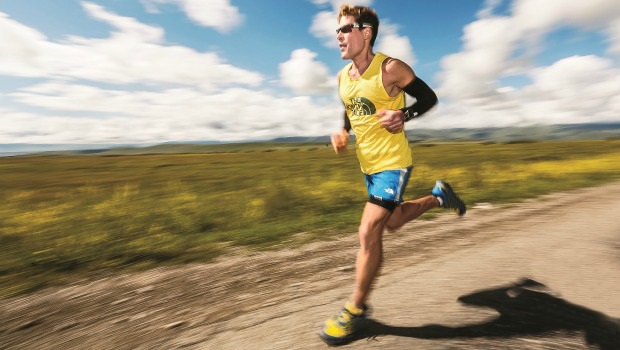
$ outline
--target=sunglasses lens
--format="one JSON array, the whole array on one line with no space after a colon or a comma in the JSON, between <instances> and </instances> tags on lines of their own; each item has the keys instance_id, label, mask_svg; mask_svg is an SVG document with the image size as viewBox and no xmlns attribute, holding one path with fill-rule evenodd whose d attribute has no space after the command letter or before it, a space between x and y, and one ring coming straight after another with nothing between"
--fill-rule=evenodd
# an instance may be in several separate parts
<instances>
[{"instance_id":1,"label":"sunglasses lens","mask_svg":"<svg viewBox=\"0 0 620 350\"><path fill-rule=\"evenodd\" d=\"M352 30L354 26L353 24L349 24L341 27L336 30L337 34L341 32L344 33L350 33Z\"/></svg>"}]
</instances>

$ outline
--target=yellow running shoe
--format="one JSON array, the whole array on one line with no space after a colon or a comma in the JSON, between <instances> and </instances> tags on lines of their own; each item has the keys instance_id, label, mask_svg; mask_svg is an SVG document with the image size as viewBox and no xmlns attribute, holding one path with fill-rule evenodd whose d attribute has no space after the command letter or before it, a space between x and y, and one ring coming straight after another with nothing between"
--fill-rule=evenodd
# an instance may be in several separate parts
<instances>
[{"instance_id":1,"label":"yellow running shoe","mask_svg":"<svg viewBox=\"0 0 620 350\"><path fill-rule=\"evenodd\" d=\"M343 345L351 341L355 332L358 330L360 321L365 320L367 316L367 307L359 308L348 302L341 310L339 314L325 321L325 322L319 334L320 338L329 345Z\"/></svg>"}]
</instances>

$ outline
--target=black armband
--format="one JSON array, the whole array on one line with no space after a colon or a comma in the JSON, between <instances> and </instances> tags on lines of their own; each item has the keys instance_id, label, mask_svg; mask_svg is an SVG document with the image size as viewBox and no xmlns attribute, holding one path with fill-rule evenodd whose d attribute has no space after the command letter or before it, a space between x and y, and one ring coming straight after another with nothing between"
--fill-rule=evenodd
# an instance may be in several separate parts
<instances>
[{"instance_id":1,"label":"black armband","mask_svg":"<svg viewBox=\"0 0 620 350\"><path fill-rule=\"evenodd\" d=\"M344 124L343 128L348 132L350 132L351 128L352 128L351 125L350 121L347 115L346 111L345 109L344 116Z\"/></svg>"},{"instance_id":2,"label":"black armband","mask_svg":"<svg viewBox=\"0 0 620 350\"><path fill-rule=\"evenodd\" d=\"M438 100L437 96L433 90L421 79L419 77L415 77L413 81L403 88L403 91L416 99L415 103L407 107L401 109L405 115L405 122L421 116L437 104Z\"/></svg>"}]
</instances>

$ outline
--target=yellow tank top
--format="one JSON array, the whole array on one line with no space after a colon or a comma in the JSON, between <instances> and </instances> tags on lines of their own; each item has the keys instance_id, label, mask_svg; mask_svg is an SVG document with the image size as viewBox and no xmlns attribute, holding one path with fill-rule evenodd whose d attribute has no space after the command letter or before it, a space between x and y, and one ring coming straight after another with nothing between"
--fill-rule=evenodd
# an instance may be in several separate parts
<instances>
[{"instance_id":1,"label":"yellow tank top","mask_svg":"<svg viewBox=\"0 0 620 350\"><path fill-rule=\"evenodd\" d=\"M396 110L405 107L405 97L402 91L396 97L390 97L383 86L382 71L382 63L389 57L381 53L376 53L369 67L358 79L352 80L349 75L352 62L345 66L340 73L339 92L341 98L345 105L347 115L350 121L352 129L356 137L356 151L360 164L362 172L366 174L372 174L387 170L394 170L407 167L412 165L412 154L404 131L394 135L382 128L376 115L379 110L384 109Z\"/></svg>"}]
</instances>

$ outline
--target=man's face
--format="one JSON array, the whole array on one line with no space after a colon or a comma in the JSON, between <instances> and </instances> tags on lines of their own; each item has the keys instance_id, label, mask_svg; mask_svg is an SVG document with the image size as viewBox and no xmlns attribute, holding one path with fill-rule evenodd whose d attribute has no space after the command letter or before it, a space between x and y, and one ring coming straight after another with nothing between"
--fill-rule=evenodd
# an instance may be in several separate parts
<instances>
[{"instance_id":1,"label":"man's face","mask_svg":"<svg viewBox=\"0 0 620 350\"><path fill-rule=\"evenodd\" d=\"M342 59L351 59L358 55L363 49L365 44L364 35L369 35L370 28L355 28L345 27L348 25L356 24L354 16L342 16L339 22L338 28L341 29L337 34L337 39L338 41ZM350 29L350 32L346 32Z\"/></svg>"}]
</instances>

